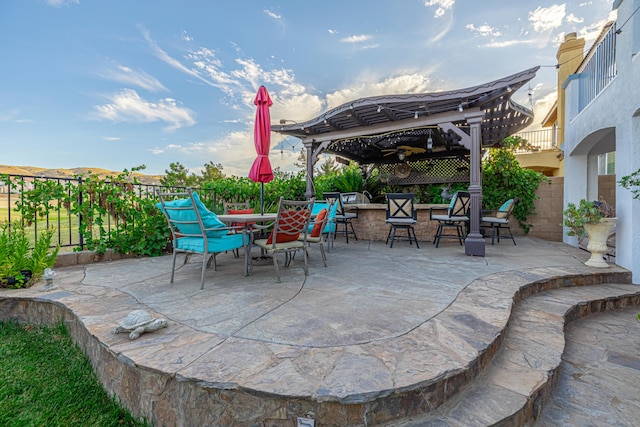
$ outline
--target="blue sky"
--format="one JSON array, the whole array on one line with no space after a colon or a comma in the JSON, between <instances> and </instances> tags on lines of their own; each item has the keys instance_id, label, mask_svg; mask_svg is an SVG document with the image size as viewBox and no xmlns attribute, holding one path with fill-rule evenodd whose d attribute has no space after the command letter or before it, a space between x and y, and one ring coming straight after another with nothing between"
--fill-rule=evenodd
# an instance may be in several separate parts
<instances>
[{"instance_id":1,"label":"blue sky","mask_svg":"<svg viewBox=\"0 0 640 427\"><path fill-rule=\"evenodd\" d=\"M144 173L161 174L176 160L195 173L207 162L221 163L227 175L246 176L256 154L253 143L254 98L260 84L267 86L274 104L271 109L272 124L284 118L301 122L350 100L373 95L433 92L474 86L539 65L543 66L531 84L531 104L525 87L513 96L518 103L534 108L538 124L556 97L555 50L566 33L576 32L587 40L587 49L606 21L612 18L612 0L551 1L475 0L386 0L264 1L130 0L2 0L0 8L0 164L54 168L93 167L119 171L143 164L148 166ZM271 163L285 170L293 170L301 145L296 139L284 139L272 132Z\"/></svg>"}]
</instances>

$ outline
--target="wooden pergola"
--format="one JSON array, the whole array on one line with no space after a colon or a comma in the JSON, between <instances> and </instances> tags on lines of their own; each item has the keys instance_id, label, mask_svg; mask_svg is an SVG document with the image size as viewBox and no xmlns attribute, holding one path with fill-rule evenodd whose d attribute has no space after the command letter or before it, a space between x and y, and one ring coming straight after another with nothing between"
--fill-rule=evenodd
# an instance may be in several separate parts
<instances>
[{"instance_id":1,"label":"wooden pergola","mask_svg":"<svg viewBox=\"0 0 640 427\"><path fill-rule=\"evenodd\" d=\"M299 138L306 149L307 167L306 197L315 197L313 185L313 167L322 152L328 152L364 165L388 169L390 165L403 165L403 173L412 166L426 165L423 169L437 161L453 161L456 170L462 170L470 182L471 206L470 231L465 241L465 254L484 256L485 252L484 240L479 231L481 211L481 152L483 148L494 146L505 138L527 127L533 121L533 112L511 100L511 96L534 77L540 67L535 67L516 74L474 87L452 91L418 94L388 95L357 99L339 106L305 122L288 124L284 119L280 125L272 125L272 131ZM417 169L402 180L414 175L414 183L426 182L428 175Z\"/></svg>"}]
</instances>

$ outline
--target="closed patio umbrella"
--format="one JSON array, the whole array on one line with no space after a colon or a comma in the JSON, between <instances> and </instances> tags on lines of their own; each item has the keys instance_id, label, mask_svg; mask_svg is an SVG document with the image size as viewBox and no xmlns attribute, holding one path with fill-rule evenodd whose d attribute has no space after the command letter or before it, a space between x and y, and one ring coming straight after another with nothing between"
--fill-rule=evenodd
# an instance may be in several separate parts
<instances>
[{"instance_id":1,"label":"closed patio umbrella","mask_svg":"<svg viewBox=\"0 0 640 427\"><path fill-rule=\"evenodd\" d=\"M257 107L254 129L254 144L258 155L253 163L248 176L252 181L261 183L260 204L260 213L264 214L264 184L273 180L273 172L268 155L270 148L270 135L271 131L269 106L273 105L267 90L263 85L258 90L254 103Z\"/></svg>"}]
</instances>

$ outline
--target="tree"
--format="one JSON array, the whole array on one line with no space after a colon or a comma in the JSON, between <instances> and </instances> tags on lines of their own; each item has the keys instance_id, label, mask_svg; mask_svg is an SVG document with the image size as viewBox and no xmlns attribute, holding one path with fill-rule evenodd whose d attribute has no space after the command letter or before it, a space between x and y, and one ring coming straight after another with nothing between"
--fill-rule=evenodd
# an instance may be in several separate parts
<instances>
[{"instance_id":1,"label":"tree","mask_svg":"<svg viewBox=\"0 0 640 427\"><path fill-rule=\"evenodd\" d=\"M306 166L307 162L306 155L306 148L302 147L296 162L292 163L297 167L300 168L304 171L306 171Z\"/></svg>"},{"instance_id":2,"label":"tree","mask_svg":"<svg viewBox=\"0 0 640 427\"><path fill-rule=\"evenodd\" d=\"M198 178L194 173L189 174L185 166L178 162L170 163L170 169L165 171L165 176L160 180L161 184L165 186L184 187L188 187L195 186L198 182Z\"/></svg>"},{"instance_id":3,"label":"tree","mask_svg":"<svg viewBox=\"0 0 640 427\"><path fill-rule=\"evenodd\" d=\"M334 175L340 172L340 168L335 161L333 157L329 157L324 161L326 162L322 163L318 171L319 175Z\"/></svg>"},{"instance_id":4,"label":"tree","mask_svg":"<svg viewBox=\"0 0 640 427\"><path fill-rule=\"evenodd\" d=\"M215 164L211 161L204 165L204 169L202 172L202 176L201 181L205 182L214 181L225 178L225 174L223 172L223 166L219 163Z\"/></svg>"}]
</instances>

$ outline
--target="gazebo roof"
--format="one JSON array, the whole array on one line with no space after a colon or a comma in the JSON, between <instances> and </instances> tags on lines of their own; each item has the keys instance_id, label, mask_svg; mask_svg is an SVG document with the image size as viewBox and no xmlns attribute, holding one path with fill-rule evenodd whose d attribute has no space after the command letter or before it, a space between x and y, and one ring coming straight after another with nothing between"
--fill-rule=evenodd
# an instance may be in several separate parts
<instances>
[{"instance_id":1,"label":"gazebo roof","mask_svg":"<svg viewBox=\"0 0 640 427\"><path fill-rule=\"evenodd\" d=\"M305 122L289 124L284 119L280 125L272 125L272 130L287 135L293 136L322 149L364 164L398 163L398 156L394 155L399 151L410 153L412 161L468 153L469 148L463 141L469 129L468 119L482 117L481 138L483 147L491 146L529 125L533 119L533 112L511 100L513 94L534 77L539 67L535 67L485 84L464 89L441 92L417 94L389 95L361 98L341 105Z\"/></svg>"}]
</instances>

